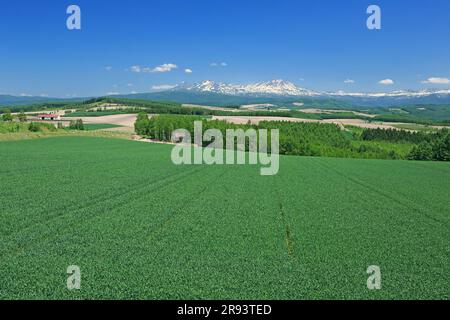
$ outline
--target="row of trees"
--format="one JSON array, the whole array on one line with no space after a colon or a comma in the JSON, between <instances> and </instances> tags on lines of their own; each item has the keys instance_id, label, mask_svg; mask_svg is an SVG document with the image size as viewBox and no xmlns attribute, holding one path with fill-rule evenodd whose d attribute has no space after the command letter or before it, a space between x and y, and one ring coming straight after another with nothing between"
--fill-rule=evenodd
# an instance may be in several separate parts
<instances>
[{"instance_id":1,"label":"row of trees","mask_svg":"<svg viewBox=\"0 0 450 320\"><path fill-rule=\"evenodd\" d=\"M1 118L1 120L6 122L10 122L14 120L14 116L12 114L10 109L4 109ZM16 116L19 121L22 122L26 122L27 118L26 114L23 111Z\"/></svg>"},{"instance_id":2,"label":"row of trees","mask_svg":"<svg viewBox=\"0 0 450 320\"><path fill-rule=\"evenodd\" d=\"M32 132L38 132L47 131L54 132L58 130L59 129L65 129L62 124L62 123L58 122L57 127L56 126L50 123L38 122L31 122L28 126L28 130ZM71 121L68 127L68 129L73 130L85 130L84 125L82 120L78 118L78 120Z\"/></svg>"},{"instance_id":3,"label":"row of trees","mask_svg":"<svg viewBox=\"0 0 450 320\"><path fill-rule=\"evenodd\" d=\"M436 139L430 142L423 142L418 145L414 147L408 156L408 159L413 160L417 160L428 161L432 160L437 161L450 161L450 133L444 136L440 136Z\"/></svg>"},{"instance_id":4,"label":"row of trees","mask_svg":"<svg viewBox=\"0 0 450 320\"><path fill-rule=\"evenodd\" d=\"M401 142L419 143L430 140L430 134L423 133L419 132L412 132L404 130L384 129L377 128L375 129L364 129L361 135L361 139L365 141L378 141Z\"/></svg>"},{"instance_id":5,"label":"row of trees","mask_svg":"<svg viewBox=\"0 0 450 320\"><path fill-rule=\"evenodd\" d=\"M63 124L59 122L56 128L53 124L44 123L40 122L31 122L28 126L28 130L32 132L49 131L56 131L56 129L64 129ZM82 119L70 121L68 128L71 130L85 130L85 128ZM12 122L14 119L14 117L8 109L1 115L1 120L5 122ZM20 123L24 123L27 121L27 117L25 113L21 112L16 116ZM17 126L13 126L9 128L13 132L19 131L20 126L17 122Z\"/></svg>"},{"instance_id":6,"label":"row of trees","mask_svg":"<svg viewBox=\"0 0 450 320\"><path fill-rule=\"evenodd\" d=\"M280 153L287 155L347 157L393 159L402 159L450 161L450 136L447 129L428 134L396 130L371 129L363 130L360 136L352 136L336 125L330 124L271 121L262 121L257 126L249 123L240 125L217 120L209 121L199 116L161 115L149 119L147 114L142 112L138 116L135 126L136 133L142 136L162 141L170 141L172 137L172 132L177 129L187 129L193 138L194 130L194 121L202 121L203 132L209 129L219 129L225 138L227 129L256 129L268 129L268 133L272 129L278 129L280 134ZM415 146L409 155L405 151L398 153L403 149L397 147L403 143ZM389 144L378 143L386 140ZM204 142L204 147L211 142Z\"/></svg>"},{"instance_id":7,"label":"row of trees","mask_svg":"<svg viewBox=\"0 0 450 320\"><path fill-rule=\"evenodd\" d=\"M194 130L194 121L202 121L203 132L209 129L219 129L225 138L227 129L241 129L245 131L249 129L266 129L269 134L269 140L271 129L279 129L279 142L280 154L291 155L314 156L347 157L365 157L362 153L366 152L354 147L348 137L337 125L313 123L262 121L258 125L246 124L234 124L224 121L215 120L213 121L208 121L201 117L194 116L161 115L153 117L149 119L146 113L140 113L135 124L135 129L136 133L142 136L162 141L170 141L172 136L172 132L177 129L186 129L193 138ZM390 158L388 151L373 148L367 151L370 157L386 158ZM203 147L208 145L212 142L203 142ZM248 151L248 141L246 141L246 148Z\"/></svg>"},{"instance_id":8,"label":"row of trees","mask_svg":"<svg viewBox=\"0 0 450 320\"><path fill-rule=\"evenodd\" d=\"M433 133L412 132L401 130L366 129L361 133L361 139L367 141L375 141L402 142L415 144L407 158L411 160L423 160L446 161L450 161L450 132L446 128Z\"/></svg>"}]
</instances>

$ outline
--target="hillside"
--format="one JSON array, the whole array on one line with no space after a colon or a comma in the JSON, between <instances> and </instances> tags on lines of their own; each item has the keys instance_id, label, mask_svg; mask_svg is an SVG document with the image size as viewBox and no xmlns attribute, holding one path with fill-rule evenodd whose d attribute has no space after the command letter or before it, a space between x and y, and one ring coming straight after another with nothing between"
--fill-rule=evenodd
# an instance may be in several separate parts
<instances>
[{"instance_id":1,"label":"hillside","mask_svg":"<svg viewBox=\"0 0 450 320\"><path fill-rule=\"evenodd\" d=\"M263 116L290 117L308 119L360 119L368 121L403 122L430 125L448 125L450 121L450 104L410 104L386 107L359 107L330 98L256 97L245 97L208 93L180 92L165 92L94 98L81 101L76 100L40 103L7 107L0 107L0 114L4 113L6 109L16 112L40 112L46 110L77 110L77 114L83 114L88 111L99 110L104 111L108 109L110 114L114 113L112 109L116 108L128 113L136 113L143 110L151 114L184 114L209 116L214 115L224 116L229 115L235 115L234 111L239 111L242 116ZM307 109L316 109L320 112L306 113ZM248 105L262 106L254 109L247 109Z\"/></svg>"},{"instance_id":2,"label":"hillside","mask_svg":"<svg viewBox=\"0 0 450 320\"><path fill-rule=\"evenodd\" d=\"M288 157L281 157L280 174L270 177L261 177L257 166L174 166L170 159L171 146L108 139L67 137L1 143L0 194L2 201L0 259L0 297L31 299L360 299L449 299L448 285L450 278L447 268L449 264L448 223L450 164L442 163ZM70 291L66 288L66 267L73 264L80 266L82 274L82 290ZM367 291L367 269L371 264L380 266L383 278L383 290Z\"/></svg>"},{"instance_id":3,"label":"hillside","mask_svg":"<svg viewBox=\"0 0 450 320\"><path fill-rule=\"evenodd\" d=\"M0 109L3 107L28 106L29 105L46 103L71 102L75 102L84 100L84 98L74 98L68 99L48 97L34 96L22 96L4 95L0 95Z\"/></svg>"},{"instance_id":4,"label":"hillside","mask_svg":"<svg viewBox=\"0 0 450 320\"><path fill-rule=\"evenodd\" d=\"M442 89L401 90L386 92L347 92L341 91L331 92L317 91L301 87L291 82L279 79L270 81L246 84L237 84L218 82L207 80L199 83L191 84L181 84L170 90L163 92L163 95L177 97L184 94L184 99L192 99L192 95L196 95L197 103L205 104L201 101L208 101L213 104L221 103L222 99L230 99L232 97L241 104L245 104L249 101L256 101L262 99L268 102L272 101L278 104L283 103L302 102L311 106L315 103L317 107L319 103L328 103L328 108L337 105L343 106L364 107L384 107L404 105L423 104L450 104L450 89ZM186 103L192 103L194 102L183 101Z\"/></svg>"}]
</instances>

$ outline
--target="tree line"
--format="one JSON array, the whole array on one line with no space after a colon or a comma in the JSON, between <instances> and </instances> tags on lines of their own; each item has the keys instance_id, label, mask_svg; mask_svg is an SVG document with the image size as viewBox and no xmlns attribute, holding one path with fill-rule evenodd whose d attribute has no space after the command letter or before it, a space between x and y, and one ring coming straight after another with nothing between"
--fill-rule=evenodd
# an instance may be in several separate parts
<instances>
[{"instance_id":1,"label":"tree line","mask_svg":"<svg viewBox=\"0 0 450 320\"><path fill-rule=\"evenodd\" d=\"M190 132L191 137L194 133L194 121L202 121L203 132L209 129L219 129L225 137L227 129L241 129L245 131L249 129L267 129L270 133L270 129L278 129L280 136L280 154L289 155L363 158L390 159L430 160L449 161L449 136L446 131L442 131L428 135L424 133L412 133L405 131L395 130L384 132L379 129L366 129L359 135L353 135L334 124L275 121L262 121L257 125L249 123L245 124L237 124L216 120L212 121L200 116L160 115L149 118L147 114L143 112L138 115L135 125L135 132L144 137L161 141L171 141L173 131L177 129L184 129ZM402 155L398 146L403 143L411 147L409 153ZM210 142L204 142L203 147L207 146ZM384 144L378 141L390 142ZM422 144L427 143L426 149ZM429 151L431 146L431 156Z\"/></svg>"},{"instance_id":2,"label":"tree line","mask_svg":"<svg viewBox=\"0 0 450 320\"><path fill-rule=\"evenodd\" d=\"M408 142L415 144L415 145L407 156L408 159L413 160L423 160L446 161L450 161L450 133L448 129L442 129L432 133L412 132L403 130L387 129L389 130L379 129L365 129L361 135L361 139L367 141L384 141L401 143Z\"/></svg>"}]
</instances>

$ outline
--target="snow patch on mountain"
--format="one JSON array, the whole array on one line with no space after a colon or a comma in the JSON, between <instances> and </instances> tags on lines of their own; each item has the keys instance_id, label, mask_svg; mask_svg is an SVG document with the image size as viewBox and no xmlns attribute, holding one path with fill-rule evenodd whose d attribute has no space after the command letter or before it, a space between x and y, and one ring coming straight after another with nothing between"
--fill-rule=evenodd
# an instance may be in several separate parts
<instances>
[{"instance_id":1,"label":"snow patch on mountain","mask_svg":"<svg viewBox=\"0 0 450 320\"><path fill-rule=\"evenodd\" d=\"M320 95L319 93L308 89L301 88L290 82L282 80L275 80L244 85L240 84L236 84L218 83L210 80L206 80L198 84L190 85L182 85L174 90L183 90L199 92L208 92L232 95L271 95L294 96L315 96Z\"/></svg>"},{"instance_id":2,"label":"snow patch on mountain","mask_svg":"<svg viewBox=\"0 0 450 320\"><path fill-rule=\"evenodd\" d=\"M250 84L234 84L218 82L208 80L192 85L182 84L173 89L177 91L183 90L187 91L207 93L216 93L230 95L245 95L268 96L287 96L310 97L338 97L373 98L381 98L385 97L394 98L417 98L431 96L431 95L446 96L450 95L450 89L444 89L436 90L430 89L414 91L410 90L401 90L389 92L371 93L346 92L342 91L332 92L321 92L307 89L300 87L289 81L279 79L270 81Z\"/></svg>"},{"instance_id":3,"label":"snow patch on mountain","mask_svg":"<svg viewBox=\"0 0 450 320\"><path fill-rule=\"evenodd\" d=\"M365 97L369 98L392 97L392 98L399 97L403 98L408 97L415 98L420 97L424 97L432 95L450 95L450 89L446 89L442 90L420 90L416 91L408 90L399 90L390 92L370 93L352 93L341 91L333 92L329 92L325 95L333 96L337 96L346 97L344 96L353 97Z\"/></svg>"}]
</instances>

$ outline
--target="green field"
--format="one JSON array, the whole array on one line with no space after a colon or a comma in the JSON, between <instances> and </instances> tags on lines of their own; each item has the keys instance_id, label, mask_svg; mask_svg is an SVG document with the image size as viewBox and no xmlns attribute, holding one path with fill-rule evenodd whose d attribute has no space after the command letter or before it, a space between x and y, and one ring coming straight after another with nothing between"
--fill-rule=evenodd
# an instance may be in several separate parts
<instances>
[{"instance_id":1,"label":"green field","mask_svg":"<svg viewBox=\"0 0 450 320\"><path fill-rule=\"evenodd\" d=\"M117 128L121 127L120 125L110 124L84 124L84 130L91 131L100 130Z\"/></svg>"},{"instance_id":2,"label":"green field","mask_svg":"<svg viewBox=\"0 0 450 320\"><path fill-rule=\"evenodd\" d=\"M121 298L156 299L348 299L411 299L450 298L450 163L296 157L282 156L279 175L260 177L258 166L174 166L170 159L171 146L112 139L81 137L59 137L24 141L0 142L0 298L52 299ZM382 273L382 290L368 291L366 268L371 265L379 265ZM68 265L81 266L81 290L69 291L66 287Z\"/></svg>"}]
</instances>

